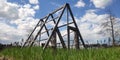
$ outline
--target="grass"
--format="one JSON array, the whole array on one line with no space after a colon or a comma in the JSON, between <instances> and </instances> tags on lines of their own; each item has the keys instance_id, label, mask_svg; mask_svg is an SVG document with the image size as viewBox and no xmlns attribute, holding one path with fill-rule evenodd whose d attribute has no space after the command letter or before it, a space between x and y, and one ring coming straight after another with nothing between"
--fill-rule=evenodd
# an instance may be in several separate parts
<instances>
[{"instance_id":1,"label":"grass","mask_svg":"<svg viewBox=\"0 0 120 60\"><path fill-rule=\"evenodd\" d=\"M34 47L30 48L22 48L24 49L16 48L9 48L2 51L0 53L1 57L3 55L7 57L13 58L13 60L119 60L120 58L120 48L115 47L113 48L106 48L92 49L84 50L86 49L78 50L72 49L68 51L69 50L61 49L57 49L56 54L52 49L48 49L43 53L42 54L42 49L39 47Z\"/></svg>"}]
</instances>

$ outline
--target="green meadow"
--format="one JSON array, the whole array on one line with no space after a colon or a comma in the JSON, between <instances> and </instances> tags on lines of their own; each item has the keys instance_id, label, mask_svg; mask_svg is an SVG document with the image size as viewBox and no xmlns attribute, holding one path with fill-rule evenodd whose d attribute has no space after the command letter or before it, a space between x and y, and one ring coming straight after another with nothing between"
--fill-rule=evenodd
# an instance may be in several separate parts
<instances>
[{"instance_id":1,"label":"green meadow","mask_svg":"<svg viewBox=\"0 0 120 60\"><path fill-rule=\"evenodd\" d=\"M82 49L78 50L74 49L66 50L68 49L58 49L55 51L51 49L50 48L45 50L43 54L43 52L41 48L39 47L33 47L31 48L21 48L23 49L19 48L7 48L0 52L0 56L4 56L12 60L120 60L120 49L119 47L107 48L89 49Z\"/></svg>"}]
</instances>

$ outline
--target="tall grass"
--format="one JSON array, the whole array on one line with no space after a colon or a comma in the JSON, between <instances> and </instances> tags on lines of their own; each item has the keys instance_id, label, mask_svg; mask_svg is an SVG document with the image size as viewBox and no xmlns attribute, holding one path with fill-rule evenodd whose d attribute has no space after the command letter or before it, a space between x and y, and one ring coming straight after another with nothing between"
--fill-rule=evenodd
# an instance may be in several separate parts
<instances>
[{"instance_id":1,"label":"tall grass","mask_svg":"<svg viewBox=\"0 0 120 60\"><path fill-rule=\"evenodd\" d=\"M86 49L77 50L73 49L69 50L61 49L57 49L56 53L54 50L50 49L45 50L43 54L42 51L43 50L39 47L33 47L31 48L22 48L24 49L16 48L10 48L6 49L1 52L0 51L0 55L2 55L13 58L13 60L120 60L120 48L104 48L94 49L90 49L84 50Z\"/></svg>"}]
</instances>

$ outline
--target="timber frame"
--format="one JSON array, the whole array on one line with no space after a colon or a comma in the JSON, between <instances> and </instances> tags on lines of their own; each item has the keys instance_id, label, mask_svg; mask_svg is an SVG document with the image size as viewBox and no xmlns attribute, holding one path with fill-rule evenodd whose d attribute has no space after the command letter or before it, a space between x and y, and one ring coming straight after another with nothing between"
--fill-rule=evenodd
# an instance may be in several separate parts
<instances>
[{"instance_id":1,"label":"timber frame","mask_svg":"<svg viewBox=\"0 0 120 60\"><path fill-rule=\"evenodd\" d=\"M45 50L45 47L46 49L50 41L51 43L53 48L56 48L57 47L57 43L56 42L57 38L56 35L58 35L60 42L63 48L67 48L70 49L70 31L71 29L74 33L74 37L75 47L77 49L79 49L79 44L80 46L79 42L81 41L81 42L84 48L85 47L86 48L83 38L82 38L81 34L77 25L74 17L70 7L68 3L67 3L58 9L49 14L43 18L39 20L37 24L27 39L23 46L23 47L26 46L32 47L35 41L37 40L38 36L40 36L44 33L47 33L48 38L44 40L46 40L47 41L43 47L43 50ZM60 27L64 27L65 25L67 29L67 35L66 33L67 37L67 42L66 44L61 33L59 29ZM63 15L65 10L67 11L67 15L66 13L67 17L67 23L63 25L59 26L57 25L59 24L61 19ZM46 25L48 24L45 24L51 22L49 21L53 21L54 24L56 24L52 27L54 28L48 29ZM41 27L40 28L35 36L33 40L30 40L31 37L35 31L37 27ZM59 16L55 17L54 17L53 13L54 14L59 11L61 10L61 12ZM69 17L71 17L72 22L69 22ZM44 27L45 29L45 30L43 33L42 31ZM74 27L69 25L72 24L74 25ZM51 18L51 19L48 18L52 17ZM52 32L49 32L50 31Z\"/></svg>"}]
</instances>

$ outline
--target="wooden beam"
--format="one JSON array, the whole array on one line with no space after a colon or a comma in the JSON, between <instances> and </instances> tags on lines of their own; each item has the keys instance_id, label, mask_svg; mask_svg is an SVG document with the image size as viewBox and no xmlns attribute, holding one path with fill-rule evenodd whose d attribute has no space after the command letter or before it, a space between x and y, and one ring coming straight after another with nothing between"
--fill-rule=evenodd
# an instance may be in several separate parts
<instances>
[{"instance_id":1,"label":"wooden beam","mask_svg":"<svg viewBox=\"0 0 120 60\"><path fill-rule=\"evenodd\" d=\"M74 27L70 26L68 26L69 29L75 31L79 30L78 29Z\"/></svg>"},{"instance_id":2,"label":"wooden beam","mask_svg":"<svg viewBox=\"0 0 120 60\"><path fill-rule=\"evenodd\" d=\"M51 13L49 14L53 14L62 9L66 7L65 6L64 4L63 6L57 9Z\"/></svg>"},{"instance_id":3,"label":"wooden beam","mask_svg":"<svg viewBox=\"0 0 120 60\"><path fill-rule=\"evenodd\" d=\"M75 22L72 22L68 23L57 27L60 28L66 26L69 24L73 24Z\"/></svg>"},{"instance_id":4,"label":"wooden beam","mask_svg":"<svg viewBox=\"0 0 120 60\"><path fill-rule=\"evenodd\" d=\"M68 43L67 41L68 45L68 49L70 49L70 34L69 23L69 18L68 7L67 9L67 14L66 12L67 18L67 39Z\"/></svg>"},{"instance_id":5,"label":"wooden beam","mask_svg":"<svg viewBox=\"0 0 120 60\"><path fill-rule=\"evenodd\" d=\"M56 41L56 33L55 31L51 39L51 46L55 51L57 46Z\"/></svg>"},{"instance_id":6,"label":"wooden beam","mask_svg":"<svg viewBox=\"0 0 120 60\"><path fill-rule=\"evenodd\" d=\"M75 48L78 49L79 49L79 39L78 32L74 31L74 36Z\"/></svg>"}]
</instances>

